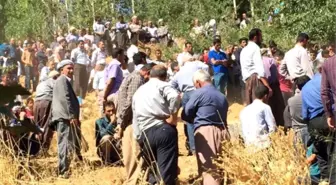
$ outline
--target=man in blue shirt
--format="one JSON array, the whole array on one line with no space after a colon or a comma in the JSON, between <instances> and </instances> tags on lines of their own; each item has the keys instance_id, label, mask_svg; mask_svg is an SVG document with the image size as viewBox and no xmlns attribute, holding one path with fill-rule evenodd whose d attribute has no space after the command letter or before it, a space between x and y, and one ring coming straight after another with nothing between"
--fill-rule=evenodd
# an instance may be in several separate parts
<instances>
[{"instance_id":1,"label":"man in blue shirt","mask_svg":"<svg viewBox=\"0 0 336 185\"><path fill-rule=\"evenodd\" d=\"M324 113L322 101L321 96L321 75L320 73L316 73L312 79L308 82L307 82L303 88L301 93L302 99L302 113L303 119L308 120L310 120L316 117L320 116Z\"/></svg>"},{"instance_id":2,"label":"man in blue shirt","mask_svg":"<svg viewBox=\"0 0 336 185\"><path fill-rule=\"evenodd\" d=\"M113 136L116 132L115 130L117 125L116 112L115 106L113 102L108 101L104 106L104 116L95 122L96 140L97 152L99 156L103 159L104 164L111 164L119 160L120 160L119 151L116 149L120 148L115 145L117 145L117 141L115 140Z\"/></svg>"},{"instance_id":3,"label":"man in blue shirt","mask_svg":"<svg viewBox=\"0 0 336 185\"><path fill-rule=\"evenodd\" d=\"M214 74L214 76L213 83L216 88L224 94L226 94L227 85L228 79L228 68L227 70L228 63L226 54L222 51L221 50L221 42L219 39L215 39L213 43L214 47L214 49L209 52L209 62L212 66Z\"/></svg>"},{"instance_id":4,"label":"man in blue shirt","mask_svg":"<svg viewBox=\"0 0 336 185\"><path fill-rule=\"evenodd\" d=\"M182 106L183 108L188 101L191 95L195 88L193 82L192 78L194 73L198 70L201 69L207 71L208 71L209 66L200 61L189 60L183 63L185 64L181 67L181 68L175 75L172 81L171 80L172 87L178 91L178 92L183 93L182 100ZM188 155L192 155L195 151L194 137L193 132L194 134L194 126L191 124L187 122L184 128L185 134L187 137L186 145L188 150Z\"/></svg>"},{"instance_id":5,"label":"man in blue shirt","mask_svg":"<svg viewBox=\"0 0 336 185\"><path fill-rule=\"evenodd\" d=\"M206 172L209 170L216 170L216 166L211 161L217 154L221 152L221 145L222 141L231 138L227 128L227 119L228 103L224 95L215 88L211 83L211 77L205 70L199 70L194 73L193 79L194 85L197 89L191 95L182 112L182 119L193 124L195 128L194 130L196 155L198 164L198 174L203 176L203 185L211 184L214 185L220 184L220 179L216 179L209 173Z\"/></svg>"},{"instance_id":6,"label":"man in blue shirt","mask_svg":"<svg viewBox=\"0 0 336 185\"><path fill-rule=\"evenodd\" d=\"M302 98L302 116L305 121L308 125L308 131L311 138L313 142L314 147L316 151L317 158L317 162L319 166L321 173L321 179L328 179L330 176L330 169L332 160L331 154L329 150L332 145L333 139L328 138L333 134L329 129L327 121L327 117L324 111L321 96L321 84L322 78L321 76L322 64L318 64L317 68L319 72L315 74L311 81L306 83L301 92Z\"/></svg>"}]
</instances>

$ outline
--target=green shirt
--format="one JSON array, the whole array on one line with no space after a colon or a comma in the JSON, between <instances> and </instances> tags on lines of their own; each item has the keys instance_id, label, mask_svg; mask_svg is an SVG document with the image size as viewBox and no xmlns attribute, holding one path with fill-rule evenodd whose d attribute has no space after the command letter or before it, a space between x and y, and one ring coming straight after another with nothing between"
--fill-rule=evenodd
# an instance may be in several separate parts
<instances>
[{"instance_id":1,"label":"green shirt","mask_svg":"<svg viewBox=\"0 0 336 185\"><path fill-rule=\"evenodd\" d=\"M97 120L96 120L95 124L96 136L96 145L98 145L101 139L106 135L113 135L115 132L116 124L110 123L110 122L106 116L105 116L101 118Z\"/></svg>"}]
</instances>

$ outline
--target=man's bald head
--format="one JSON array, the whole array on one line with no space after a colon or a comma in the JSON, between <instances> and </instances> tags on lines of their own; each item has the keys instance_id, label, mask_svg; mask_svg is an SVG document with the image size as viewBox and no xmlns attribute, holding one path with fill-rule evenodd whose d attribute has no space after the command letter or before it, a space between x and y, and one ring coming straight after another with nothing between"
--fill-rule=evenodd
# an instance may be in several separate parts
<instances>
[{"instance_id":1,"label":"man's bald head","mask_svg":"<svg viewBox=\"0 0 336 185\"><path fill-rule=\"evenodd\" d=\"M150 73L150 77L153 78L157 78L163 81L165 81L167 77L167 68L163 65L156 65L151 69Z\"/></svg>"}]
</instances>

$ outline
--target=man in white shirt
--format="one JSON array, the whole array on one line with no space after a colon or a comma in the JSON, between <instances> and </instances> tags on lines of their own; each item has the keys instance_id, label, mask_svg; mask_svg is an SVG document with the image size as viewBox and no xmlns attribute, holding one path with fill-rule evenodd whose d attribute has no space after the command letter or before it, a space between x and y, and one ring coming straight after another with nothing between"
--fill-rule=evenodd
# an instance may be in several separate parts
<instances>
[{"instance_id":1,"label":"man in white shirt","mask_svg":"<svg viewBox=\"0 0 336 185\"><path fill-rule=\"evenodd\" d=\"M180 67L184 65L185 62L190 60L194 57L192 57L193 55L193 51L192 44L190 42L186 42L185 45L184 51L177 56L177 62L178 62Z\"/></svg>"},{"instance_id":2,"label":"man in white shirt","mask_svg":"<svg viewBox=\"0 0 336 185\"><path fill-rule=\"evenodd\" d=\"M103 35L105 30L105 27L100 17L97 17L96 20L93 25L94 37L94 43L97 43L102 40Z\"/></svg>"},{"instance_id":3,"label":"man in white shirt","mask_svg":"<svg viewBox=\"0 0 336 185\"><path fill-rule=\"evenodd\" d=\"M127 49L128 65L128 70L131 74L134 71L135 67L133 60L133 56L137 53L140 51L139 50L137 46L137 40L133 40L131 46Z\"/></svg>"},{"instance_id":4,"label":"man in white shirt","mask_svg":"<svg viewBox=\"0 0 336 185\"><path fill-rule=\"evenodd\" d=\"M74 63L74 90L77 96L78 96L84 99L87 91L88 81L88 67L90 63L89 57L84 47L84 42L83 40L79 40L77 45L79 46L73 50L72 49L71 55L71 59Z\"/></svg>"},{"instance_id":5,"label":"man in white shirt","mask_svg":"<svg viewBox=\"0 0 336 185\"><path fill-rule=\"evenodd\" d=\"M94 69L97 62L103 59L106 59L107 58L107 54L105 50L105 46L104 42L100 41L98 44L98 49L95 50L92 54L91 64L91 68Z\"/></svg>"},{"instance_id":6,"label":"man in white shirt","mask_svg":"<svg viewBox=\"0 0 336 185\"><path fill-rule=\"evenodd\" d=\"M263 63L261 54L260 47L262 40L262 31L257 28L253 28L249 33L249 41L247 46L242 49L240 56L242 76L242 79L245 83L246 88L245 89L245 104L247 105L251 104L255 97L254 93L256 87L262 84L268 88L270 93L269 92L270 97L272 94L272 90L268 83L267 79L265 77L265 71Z\"/></svg>"},{"instance_id":7,"label":"man in white shirt","mask_svg":"<svg viewBox=\"0 0 336 185\"><path fill-rule=\"evenodd\" d=\"M156 40L157 36L157 27L154 25L153 25L152 21L148 21L148 28L147 29L151 37L151 38L155 38Z\"/></svg>"},{"instance_id":8,"label":"man in white shirt","mask_svg":"<svg viewBox=\"0 0 336 185\"><path fill-rule=\"evenodd\" d=\"M160 183L161 181L168 185L176 184L178 168L178 136L176 127L177 121L177 114L180 104L180 98L178 92L174 89L173 89L169 83L165 82L167 75L167 69L161 65L155 65L150 72L150 80L145 84L138 88L133 97L132 103L133 117L133 121L132 126L134 130L134 135L138 141L143 152L143 156L148 163L146 164L152 166L149 176L149 180L150 184ZM156 161L156 164L152 165L150 161ZM158 176L154 174L161 174Z\"/></svg>"},{"instance_id":9,"label":"man in white shirt","mask_svg":"<svg viewBox=\"0 0 336 185\"><path fill-rule=\"evenodd\" d=\"M300 33L297 38L297 42L294 48L293 48L286 53L284 59L281 63L280 68L280 74L294 81L299 77L306 75L312 78L314 74L313 71L313 64L306 49L304 49L308 46L309 36L305 33Z\"/></svg>"},{"instance_id":10,"label":"man in white shirt","mask_svg":"<svg viewBox=\"0 0 336 185\"><path fill-rule=\"evenodd\" d=\"M266 86L260 85L255 90L255 94L256 98L254 99L253 103L247 106L241 111L240 116L241 125L243 138L246 146L251 146L252 151L255 151L269 147L270 143L269 134L276 131L276 125L274 117L271 110L270 106L265 103L268 100L269 90Z\"/></svg>"}]
</instances>

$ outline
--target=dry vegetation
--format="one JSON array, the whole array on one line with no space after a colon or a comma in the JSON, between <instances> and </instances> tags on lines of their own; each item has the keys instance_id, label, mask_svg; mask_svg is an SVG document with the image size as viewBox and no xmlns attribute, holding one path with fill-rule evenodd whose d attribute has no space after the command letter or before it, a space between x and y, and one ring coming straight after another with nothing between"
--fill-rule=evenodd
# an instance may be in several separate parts
<instances>
[{"instance_id":1,"label":"dry vegetation","mask_svg":"<svg viewBox=\"0 0 336 185\"><path fill-rule=\"evenodd\" d=\"M89 145L89 150L82 155L86 159L84 163L73 162L71 166L72 176L67 180L57 178L57 158L56 133L50 151L51 156L26 159L13 158L8 149L1 145L0 168L0 185L25 184L54 184L61 185L69 184L110 185L118 185L123 183L125 171L123 167L119 166L109 167L103 167L96 155L94 132L94 125L95 119L99 117L96 103L96 99L93 94L89 94L82 108L82 131ZM291 135L276 134L274 137L273 147L268 150L252 154L248 153L237 139L233 139L230 143L226 143L223 148L224 150L219 166L225 173L225 178L231 180L230 184L267 185L291 185L298 184L296 178L307 174L307 169L304 160L304 156L303 152L295 152L291 143ZM180 153L179 160L179 165L181 172L179 176L180 184L198 183L190 181L197 176L197 165L195 157L190 157L186 156L187 152L184 146L185 140L183 129L183 124L180 122L178 126L179 134L179 149ZM233 137L237 138L239 131L238 115L243 106L235 103L230 106L228 118Z\"/></svg>"}]
</instances>

